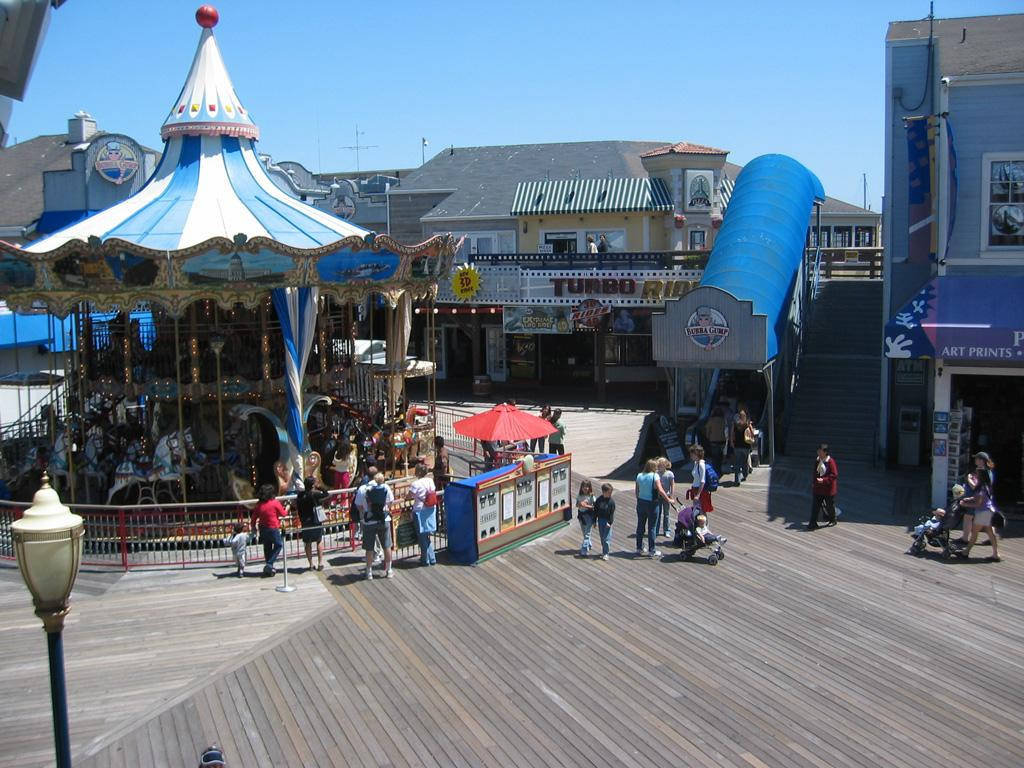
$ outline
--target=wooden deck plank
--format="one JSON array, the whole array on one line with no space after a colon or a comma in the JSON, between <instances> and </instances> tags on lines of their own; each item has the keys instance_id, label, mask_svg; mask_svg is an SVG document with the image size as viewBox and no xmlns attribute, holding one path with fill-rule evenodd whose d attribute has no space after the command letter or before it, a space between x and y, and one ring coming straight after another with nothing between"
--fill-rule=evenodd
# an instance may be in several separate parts
<instances>
[{"instance_id":1,"label":"wooden deck plank","mask_svg":"<svg viewBox=\"0 0 1024 768\"><path fill-rule=\"evenodd\" d=\"M788 768L926 766L948 763L951 743L965 768L1016 768L1024 763L1024 660L1018 650L1024 627L1024 538L1002 540L1003 564L955 563L904 556L910 511L891 510L894 487L905 479L868 469L844 471L840 499L846 513L838 527L811 534L803 530L807 500L802 467L758 470L739 490L726 483L716 496L712 527L730 537L721 566L681 561L669 546L660 562L631 557L634 507L628 491L621 493L610 561L576 559L580 530L574 525L473 568L399 566L395 579L362 583L356 558L338 557L321 577L298 575L299 592L280 596L269 583L237 584L257 608L244 626L276 621L279 633L252 638L199 639L197 647L246 664L212 666L198 654L180 674L156 663L150 681L156 698L140 716L144 692L132 686L124 703L74 710L83 733L112 734L107 741L94 737L96 752L76 766L187 765L214 734L233 762L248 766L414 766L635 767L656 764ZM189 638L160 639L128 615L140 606L128 578L82 595L82 619L97 617L110 639L105 652L76 667L77 680L92 691L111 687L110 670L153 661L128 641L151 641L180 654ZM238 613L221 609L227 584L218 582L154 596L155 610L182 612L214 634L238 619ZM17 617L0 641L39 630L0 580L0 618ZM14 732L0 744L0 765L46 765L44 758L18 763L4 749L42 755L39 738ZM46 673L40 660L24 652L21 667L0 658L0 669L22 686ZM279 617L321 588L331 607L290 625ZM10 710L20 722L47 729L49 716L30 698L16 697ZM147 576L142 589L159 593L159 579ZM936 739L927 724L941 723L943 739ZM171 622L156 622L154 632L172 632ZM100 651L99 630L89 651Z\"/></svg>"}]
</instances>

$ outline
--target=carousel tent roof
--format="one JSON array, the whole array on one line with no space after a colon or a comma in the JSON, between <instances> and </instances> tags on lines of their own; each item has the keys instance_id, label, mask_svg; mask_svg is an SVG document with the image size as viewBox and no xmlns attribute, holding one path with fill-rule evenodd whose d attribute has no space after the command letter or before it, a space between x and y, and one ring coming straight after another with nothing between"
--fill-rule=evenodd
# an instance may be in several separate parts
<instances>
[{"instance_id":1,"label":"carousel tent roof","mask_svg":"<svg viewBox=\"0 0 1024 768\"><path fill-rule=\"evenodd\" d=\"M114 237L146 248L168 251L185 249L218 236L232 240L240 234L247 238L266 237L291 247L309 249L330 244L351 236L363 237L369 232L295 199L280 190L266 174L253 149L259 130L236 96L212 31L217 15L199 12L196 17L203 29L189 75L160 132L166 143L163 155L154 176L135 196L25 247L25 251L46 254L73 240L88 241L91 236L105 241Z\"/></svg>"}]
</instances>

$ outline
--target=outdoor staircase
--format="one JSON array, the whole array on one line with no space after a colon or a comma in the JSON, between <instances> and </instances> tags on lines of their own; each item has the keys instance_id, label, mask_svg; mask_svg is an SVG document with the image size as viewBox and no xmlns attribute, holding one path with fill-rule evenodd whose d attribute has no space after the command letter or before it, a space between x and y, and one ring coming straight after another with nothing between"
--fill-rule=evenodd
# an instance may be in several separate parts
<instances>
[{"instance_id":1,"label":"outdoor staircase","mask_svg":"<svg viewBox=\"0 0 1024 768\"><path fill-rule=\"evenodd\" d=\"M838 461L873 462L876 450L880 395L883 283L879 280L833 280L821 282L819 297L814 301L808 326L805 331L803 352L798 373L798 384L791 403L784 452L785 456L813 458L818 444L827 443Z\"/></svg>"}]
</instances>

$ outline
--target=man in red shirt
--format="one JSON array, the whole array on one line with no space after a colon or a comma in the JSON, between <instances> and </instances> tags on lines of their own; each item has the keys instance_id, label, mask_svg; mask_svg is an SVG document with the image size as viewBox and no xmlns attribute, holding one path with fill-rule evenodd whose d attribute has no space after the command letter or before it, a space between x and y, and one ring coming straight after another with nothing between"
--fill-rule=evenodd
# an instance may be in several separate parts
<instances>
[{"instance_id":1,"label":"man in red shirt","mask_svg":"<svg viewBox=\"0 0 1024 768\"><path fill-rule=\"evenodd\" d=\"M829 526L834 526L837 522L836 517L835 498L837 491L838 470L834 458L830 456L828 445L823 443L818 447L812 484L812 505L811 518L807 529L814 530L820 527L817 523L821 514Z\"/></svg>"}]
</instances>

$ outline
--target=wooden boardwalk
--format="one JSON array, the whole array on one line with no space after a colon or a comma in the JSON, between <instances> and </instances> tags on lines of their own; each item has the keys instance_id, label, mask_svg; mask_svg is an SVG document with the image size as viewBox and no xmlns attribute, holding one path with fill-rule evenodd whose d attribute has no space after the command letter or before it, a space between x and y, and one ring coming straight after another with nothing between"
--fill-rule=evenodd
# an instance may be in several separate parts
<instances>
[{"instance_id":1,"label":"wooden boardwalk","mask_svg":"<svg viewBox=\"0 0 1024 768\"><path fill-rule=\"evenodd\" d=\"M842 523L811 534L802 529L809 502L800 468L759 469L739 490L726 486L715 496L714 528L729 537L726 559L718 566L681 561L670 547L662 560L634 559L632 499L620 492L612 560L577 559L578 530L574 525L476 567L401 568L392 581L362 582L354 559L341 557L318 580L311 573L292 596L263 591L241 597L254 612L305 599L318 588L329 597L281 632L223 652L219 670L212 665L144 712L127 715L104 737L77 740L77 767L192 766L201 747L215 741L227 751L232 766L642 766L659 765L794 768L958 765L992 768L1024 765L1024 546L1017 530L1000 543L1004 561L960 563L905 556L918 479L850 467L841 477ZM72 727L77 734L90 705L116 694L124 679L76 685L72 674ZM202 624L234 637L260 624L209 612ZM8 711L19 731L43 727L48 713ZM135 636L114 631L107 656L130 655ZM37 765L13 755L8 727L0 740L3 765ZM178 627L177 652L184 655L195 621ZM67 637L69 656L82 654L73 627Z\"/></svg>"}]
</instances>

